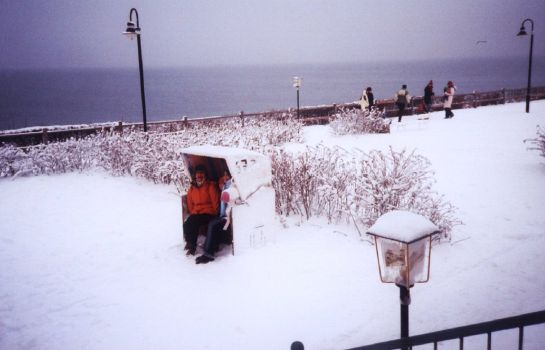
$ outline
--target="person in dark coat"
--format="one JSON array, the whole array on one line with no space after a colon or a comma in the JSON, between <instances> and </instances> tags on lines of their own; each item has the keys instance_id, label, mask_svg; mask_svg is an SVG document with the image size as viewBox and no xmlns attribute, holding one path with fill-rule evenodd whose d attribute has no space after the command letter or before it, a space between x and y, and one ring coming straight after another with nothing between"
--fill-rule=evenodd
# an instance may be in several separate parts
<instances>
[{"instance_id":1,"label":"person in dark coat","mask_svg":"<svg viewBox=\"0 0 545 350\"><path fill-rule=\"evenodd\" d=\"M432 110L433 98L434 94L433 89L433 82L431 79L428 84L426 86L424 90L424 106L426 113L430 113Z\"/></svg>"},{"instance_id":2,"label":"person in dark coat","mask_svg":"<svg viewBox=\"0 0 545 350\"><path fill-rule=\"evenodd\" d=\"M225 240L230 223L229 213L230 209L228 208L229 204L224 201L224 191L230 188L232 182L230 173L228 169L225 169L223 177L219 179L219 187L222 192L220 207L220 212L219 216L211 220L208 225L207 236L204 245L204 254L196 258L196 264L205 264L215 260L214 256L219 246L221 240Z\"/></svg>"},{"instance_id":3,"label":"person in dark coat","mask_svg":"<svg viewBox=\"0 0 545 350\"><path fill-rule=\"evenodd\" d=\"M407 89L407 85L403 84L400 90L395 94L394 98L396 105L398 109L398 122L401 122L404 111L406 107L410 102L411 98Z\"/></svg>"},{"instance_id":4,"label":"person in dark coat","mask_svg":"<svg viewBox=\"0 0 545 350\"><path fill-rule=\"evenodd\" d=\"M368 108L371 109L374 105L374 96L371 87L367 87L365 93L366 97L367 95L368 104Z\"/></svg>"}]
</instances>

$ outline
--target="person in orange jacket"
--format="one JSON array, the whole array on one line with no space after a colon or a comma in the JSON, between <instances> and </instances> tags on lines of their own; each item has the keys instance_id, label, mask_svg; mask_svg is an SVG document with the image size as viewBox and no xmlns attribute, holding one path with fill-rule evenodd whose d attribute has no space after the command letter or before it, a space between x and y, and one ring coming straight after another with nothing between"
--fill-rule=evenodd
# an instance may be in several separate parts
<instances>
[{"instance_id":1,"label":"person in orange jacket","mask_svg":"<svg viewBox=\"0 0 545 350\"><path fill-rule=\"evenodd\" d=\"M186 255L195 255L199 230L199 227L206 225L214 218L218 215L219 207L219 192L216 184L207 179L206 169L203 165L198 165L195 170L195 180L191 185L187 194L187 204L189 216L183 225L184 237L186 244L184 249L187 250Z\"/></svg>"}]
</instances>

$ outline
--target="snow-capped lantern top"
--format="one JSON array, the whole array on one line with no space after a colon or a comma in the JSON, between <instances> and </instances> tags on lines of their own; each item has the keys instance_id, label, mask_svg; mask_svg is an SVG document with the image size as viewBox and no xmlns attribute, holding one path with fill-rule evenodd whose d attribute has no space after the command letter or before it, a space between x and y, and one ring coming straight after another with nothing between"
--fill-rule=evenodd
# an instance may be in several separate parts
<instances>
[{"instance_id":1,"label":"snow-capped lantern top","mask_svg":"<svg viewBox=\"0 0 545 350\"><path fill-rule=\"evenodd\" d=\"M226 168L228 169L242 200L245 200L262 186L270 186L272 182L272 173L270 159L264 155L253 151L240 148L217 146L206 145L202 146L194 146L183 149L182 152L186 168L189 173L193 174L195 167L200 164L204 165L209 170L209 176L213 181L223 175L218 173Z\"/></svg>"},{"instance_id":2,"label":"snow-capped lantern top","mask_svg":"<svg viewBox=\"0 0 545 350\"><path fill-rule=\"evenodd\" d=\"M429 276L431 252L431 236L440 233L439 228L423 216L406 211L395 210L382 215L366 233L374 237L378 260L380 278L383 283L395 283L410 288L416 283L423 283L429 281Z\"/></svg>"},{"instance_id":3,"label":"snow-capped lantern top","mask_svg":"<svg viewBox=\"0 0 545 350\"><path fill-rule=\"evenodd\" d=\"M439 232L439 228L425 217L408 211L394 210L384 214L378 218L374 225L370 227L367 233L373 235L408 243Z\"/></svg>"}]
</instances>

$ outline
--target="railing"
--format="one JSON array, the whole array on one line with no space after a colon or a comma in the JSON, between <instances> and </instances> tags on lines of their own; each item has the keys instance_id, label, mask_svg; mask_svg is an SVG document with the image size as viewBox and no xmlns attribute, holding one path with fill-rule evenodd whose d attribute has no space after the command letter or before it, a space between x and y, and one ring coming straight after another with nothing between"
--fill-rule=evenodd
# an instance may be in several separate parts
<instances>
[{"instance_id":1,"label":"railing","mask_svg":"<svg viewBox=\"0 0 545 350\"><path fill-rule=\"evenodd\" d=\"M525 101L526 95L526 89L504 89L495 91L463 94L455 94L452 105L452 109L475 108L482 106L502 104L508 103ZM413 97L410 108L406 108L405 115L418 114L422 113L422 103L423 97ZM380 101L380 105L384 108L387 117L393 117L397 115L397 109L393 100ZM536 87L531 89L531 100L545 99L545 87ZM433 111L443 110L443 104L441 100L442 96L435 96L433 100Z\"/></svg>"},{"instance_id":2,"label":"railing","mask_svg":"<svg viewBox=\"0 0 545 350\"><path fill-rule=\"evenodd\" d=\"M54 129L50 130L46 128L22 132L0 132L0 144L5 143L13 144L17 146L28 146L57 141L63 141L73 138L79 139L92 134L114 131L122 132L126 129L144 129L141 123L119 123L115 125L94 125L90 127L77 127ZM160 130L164 132L178 131L200 123L220 122L230 118L240 121L243 127L246 120L254 118L280 118L286 114L295 111L291 109L247 114L243 112L239 114L213 117L193 118L189 119L185 117L180 120L160 121L147 123L150 131ZM494 104L500 104L525 101L526 89L503 89L495 91L455 95L452 105L453 109L472 108ZM300 118L306 124L325 124L329 122L330 118L342 108L354 108L360 106L356 103L344 103L300 108ZM394 100L376 100L376 106L383 111L386 117L396 117L397 111ZM422 97L414 97L409 108L405 110L405 115L412 115L421 113ZM545 99L545 87L534 87L531 91L531 100ZM435 96L433 106L434 111L443 109L440 96Z\"/></svg>"},{"instance_id":3,"label":"railing","mask_svg":"<svg viewBox=\"0 0 545 350\"><path fill-rule=\"evenodd\" d=\"M477 335L487 335L487 350L493 349L492 344L492 333L510 329L518 329L518 350L524 350L524 328L528 326L545 323L545 311L536 312L480 323L440 331L408 337L403 339L399 339L353 348L348 350L382 350L405 349L410 349L414 346L433 344L436 350L439 342L458 339L459 343L459 349L463 350L464 346L464 338Z\"/></svg>"}]
</instances>

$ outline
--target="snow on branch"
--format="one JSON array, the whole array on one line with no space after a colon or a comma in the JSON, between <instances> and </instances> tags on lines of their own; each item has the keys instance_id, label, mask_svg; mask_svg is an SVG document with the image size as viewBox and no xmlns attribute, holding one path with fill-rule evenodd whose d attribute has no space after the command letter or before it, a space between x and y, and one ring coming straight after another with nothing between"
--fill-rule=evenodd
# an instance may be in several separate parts
<instances>
[{"instance_id":1,"label":"snow on branch","mask_svg":"<svg viewBox=\"0 0 545 350\"><path fill-rule=\"evenodd\" d=\"M384 118L384 113L374 107L370 110L350 109L341 109L339 113L338 112L330 123L330 126L336 135L376 133L390 133L390 125L391 121L387 122Z\"/></svg>"},{"instance_id":2,"label":"snow on branch","mask_svg":"<svg viewBox=\"0 0 545 350\"><path fill-rule=\"evenodd\" d=\"M530 150L535 150L540 151L541 155L541 156L545 157L545 129L541 127L538 124L537 129L537 137L533 139L527 139L523 141L529 143L530 147L527 148Z\"/></svg>"},{"instance_id":3,"label":"snow on branch","mask_svg":"<svg viewBox=\"0 0 545 350\"><path fill-rule=\"evenodd\" d=\"M276 210L283 215L297 214L309 218L313 216L325 216L331 222L347 221L366 228L372 226L380 216L392 210L407 210L425 216L442 230L442 238L449 240L453 226L460 223L454 216L455 207L431 189L434 182L429 160L422 156L406 151L397 152L390 148L388 152L374 150L368 153L360 151L348 152L340 148L328 148L320 145L314 148L308 146L305 152L292 155L280 149L275 150L272 155L273 175L273 184L276 194Z\"/></svg>"}]
</instances>

